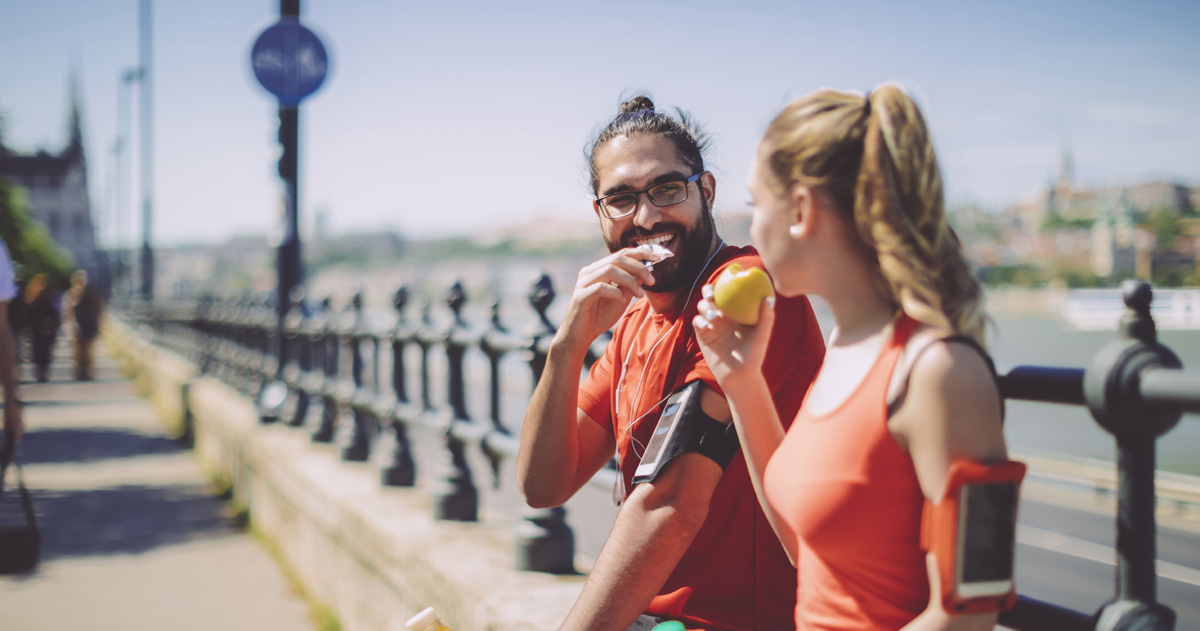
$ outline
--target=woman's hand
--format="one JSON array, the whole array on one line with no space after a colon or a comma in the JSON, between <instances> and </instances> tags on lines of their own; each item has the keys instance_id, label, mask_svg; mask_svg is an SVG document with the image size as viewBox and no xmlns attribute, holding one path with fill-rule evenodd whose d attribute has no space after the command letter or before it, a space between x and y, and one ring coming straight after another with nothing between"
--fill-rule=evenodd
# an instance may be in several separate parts
<instances>
[{"instance_id":1,"label":"woman's hand","mask_svg":"<svg viewBox=\"0 0 1200 631\"><path fill-rule=\"evenodd\" d=\"M698 304L699 313L692 321L700 347L707 363L723 390L727 392L739 386L745 379L762 378L761 370L774 321L774 297L766 298L759 307L759 320L757 325L741 325L727 318L714 304L711 284L702 287L702 299Z\"/></svg>"}]
</instances>

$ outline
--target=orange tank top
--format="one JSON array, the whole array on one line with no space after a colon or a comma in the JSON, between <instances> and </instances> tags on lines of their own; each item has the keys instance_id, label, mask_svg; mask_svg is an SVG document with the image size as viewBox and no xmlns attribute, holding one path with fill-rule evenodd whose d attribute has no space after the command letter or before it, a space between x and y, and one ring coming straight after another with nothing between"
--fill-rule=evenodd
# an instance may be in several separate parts
<instances>
[{"instance_id":1,"label":"orange tank top","mask_svg":"<svg viewBox=\"0 0 1200 631\"><path fill-rule=\"evenodd\" d=\"M799 551L796 626L800 631L882 631L900 629L926 607L930 596L924 553L919 546L920 517L924 500L910 456L896 443L887 426L887 389L894 367L917 322L904 315L895 324L893 336L855 391L834 410L820 415L810 414L804 404L766 469L764 481L767 500L797 534Z\"/></svg>"}]
</instances>

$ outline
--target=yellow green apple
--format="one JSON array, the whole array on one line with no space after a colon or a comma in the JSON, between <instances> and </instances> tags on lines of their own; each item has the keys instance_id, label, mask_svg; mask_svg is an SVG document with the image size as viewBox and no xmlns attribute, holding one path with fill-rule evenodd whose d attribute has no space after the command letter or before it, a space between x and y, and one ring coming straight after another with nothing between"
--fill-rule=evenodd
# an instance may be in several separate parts
<instances>
[{"instance_id":1,"label":"yellow green apple","mask_svg":"<svg viewBox=\"0 0 1200 631\"><path fill-rule=\"evenodd\" d=\"M744 325L756 325L759 317L759 306L764 299L775 294L771 281L763 270L758 268L743 269L740 264L734 263L724 270L714 284L713 302L729 319Z\"/></svg>"}]
</instances>

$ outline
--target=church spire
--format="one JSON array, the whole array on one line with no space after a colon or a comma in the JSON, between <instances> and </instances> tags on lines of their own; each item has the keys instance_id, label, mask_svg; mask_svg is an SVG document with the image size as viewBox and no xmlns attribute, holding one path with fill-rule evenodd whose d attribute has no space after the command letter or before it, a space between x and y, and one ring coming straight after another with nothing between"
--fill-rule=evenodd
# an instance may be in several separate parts
<instances>
[{"instance_id":1,"label":"church spire","mask_svg":"<svg viewBox=\"0 0 1200 631\"><path fill-rule=\"evenodd\" d=\"M69 134L68 150L77 149L82 150L83 140L81 126L81 114L79 90L79 74L77 68L73 68L71 72L70 83L70 109L68 136Z\"/></svg>"},{"instance_id":2,"label":"church spire","mask_svg":"<svg viewBox=\"0 0 1200 631\"><path fill-rule=\"evenodd\" d=\"M78 64L73 64L70 73L69 81L70 109L67 132L68 136L67 144L61 155L71 161L77 161L81 163L85 161L85 154L83 145L82 122L82 113Z\"/></svg>"}]
</instances>

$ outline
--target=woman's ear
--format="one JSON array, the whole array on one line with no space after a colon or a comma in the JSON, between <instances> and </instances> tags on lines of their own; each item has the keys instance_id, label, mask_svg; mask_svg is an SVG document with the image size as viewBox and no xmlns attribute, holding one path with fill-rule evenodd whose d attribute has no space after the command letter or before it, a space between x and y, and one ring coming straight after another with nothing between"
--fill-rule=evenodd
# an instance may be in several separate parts
<instances>
[{"instance_id":1,"label":"woman's ear","mask_svg":"<svg viewBox=\"0 0 1200 631\"><path fill-rule=\"evenodd\" d=\"M817 201L814 190L810 187L796 184L792 189L789 201L791 205L789 232L793 237L799 238L812 235L818 221L816 209Z\"/></svg>"}]
</instances>

